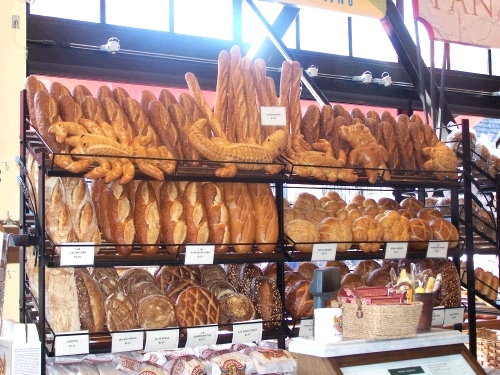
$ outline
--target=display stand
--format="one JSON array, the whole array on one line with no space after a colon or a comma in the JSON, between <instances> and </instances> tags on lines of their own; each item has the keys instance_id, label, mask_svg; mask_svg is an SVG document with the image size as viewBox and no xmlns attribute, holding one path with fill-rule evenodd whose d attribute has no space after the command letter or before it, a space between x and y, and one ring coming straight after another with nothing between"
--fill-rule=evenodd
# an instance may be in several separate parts
<instances>
[{"instance_id":1,"label":"display stand","mask_svg":"<svg viewBox=\"0 0 500 375\"><path fill-rule=\"evenodd\" d=\"M313 368L316 375L338 374L407 374L457 375L480 374L486 373L463 344L468 342L468 336L457 331L432 328L430 332L418 334L416 338L407 338L391 340L346 340L339 342L327 343L315 341L311 338L293 338L289 344L289 350L296 355L298 362L298 374L305 374Z\"/></svg>"}]
</instances>

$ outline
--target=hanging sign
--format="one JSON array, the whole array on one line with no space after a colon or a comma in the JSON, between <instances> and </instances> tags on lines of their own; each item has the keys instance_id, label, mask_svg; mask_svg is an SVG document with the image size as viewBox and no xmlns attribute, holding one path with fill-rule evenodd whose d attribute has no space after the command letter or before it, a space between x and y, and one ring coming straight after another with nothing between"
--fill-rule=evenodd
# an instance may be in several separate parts
<instances>
[{"instance_id":1,"label":"hanging sign","mask_svg":"<svg viewBox=\"0 0 500 375\"><path fill-rule=\"evenodd\" d=\"M307 6L317 8L355 15L380 19L386 16L386 0L281 0L277 2L289 5Z\"/></svg>"},{"instance_id":2,"label":"hanging sign","mask_svg":"<svg viewBox=\"0 0 500 375\"><path fill-rule=\"evenodd\" d=\"M500 2L497 0L413 0L413 8L414 18L422 23L428 31L429 37L432 40L471 45L489 48L500 48Z\"/></svg>"}]
</instances>

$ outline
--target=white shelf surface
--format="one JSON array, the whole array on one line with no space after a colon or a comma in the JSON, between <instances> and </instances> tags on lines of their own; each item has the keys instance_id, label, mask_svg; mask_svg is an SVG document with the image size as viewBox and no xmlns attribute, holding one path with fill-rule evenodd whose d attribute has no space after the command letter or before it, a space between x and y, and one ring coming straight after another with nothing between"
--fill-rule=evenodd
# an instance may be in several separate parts
<instances>
[{"instance_id":1,"label":"white shelf surface","mask_svg":"<svg viewBox=\"0 0 500 375\"><path fill-rule=\"evenodd\" d=\"M366 353L383 352L397 350L402 350L427 347L441 346L466 343L468 342L469 336L456 330L432 328L430 332L420 333L414 338L407 338L387 340L369 340L359 339L345 340L331 343L314 341L312 337L300 337L291 339L289 343L289 351L297 353L326 358L361 354Z\"/></svg>"}]
</instances>

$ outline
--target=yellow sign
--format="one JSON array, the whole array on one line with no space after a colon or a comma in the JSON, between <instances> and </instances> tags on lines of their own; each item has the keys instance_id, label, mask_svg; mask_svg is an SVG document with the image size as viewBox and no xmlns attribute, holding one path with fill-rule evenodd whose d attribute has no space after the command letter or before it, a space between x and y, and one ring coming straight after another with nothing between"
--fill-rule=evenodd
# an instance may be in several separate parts
<instances>
[{"instance_id":1,"label":"yellow sign","mask_svg":"<svg viewBox=\"0 0 500 375\"><path fill-rule=\"evenodd\" d=\"M368 17L380 19L386 16L386 0L279 0L280 3L299 6L306 6L339 12Z\"/></svg>"}]
</instances>

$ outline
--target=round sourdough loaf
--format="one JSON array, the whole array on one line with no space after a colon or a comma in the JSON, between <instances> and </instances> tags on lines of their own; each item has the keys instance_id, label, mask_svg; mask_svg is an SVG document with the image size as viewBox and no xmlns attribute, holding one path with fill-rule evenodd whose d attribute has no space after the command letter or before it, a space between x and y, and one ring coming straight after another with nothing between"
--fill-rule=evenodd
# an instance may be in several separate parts
<instances>
[{"instance_id":1,"label":"round sourdough loaf","mask_svg":"<svg viewBox=\"0 0 500 375\"><path fill-rule=\"evenodd\" d=\"M137 310L137 306L133 299L119 292L115 292L107 297L105 301L106 319L106 324L109 331L118 331L129 330L138 328Z\"/></svg>"},{"instance_id":2,"label":"round sourdough loaf","mask_svg":"<svg viewBox=\"0 0 500 375\"><path fill-rule=\"evenodd\" d=\"M176 321L174 309L174 305L169 298L161 295L150 295L140 300L138 304L138 309L137 313L139 326L145 329L157 329L176 326Z\"/></svg>"}]
</instances>

